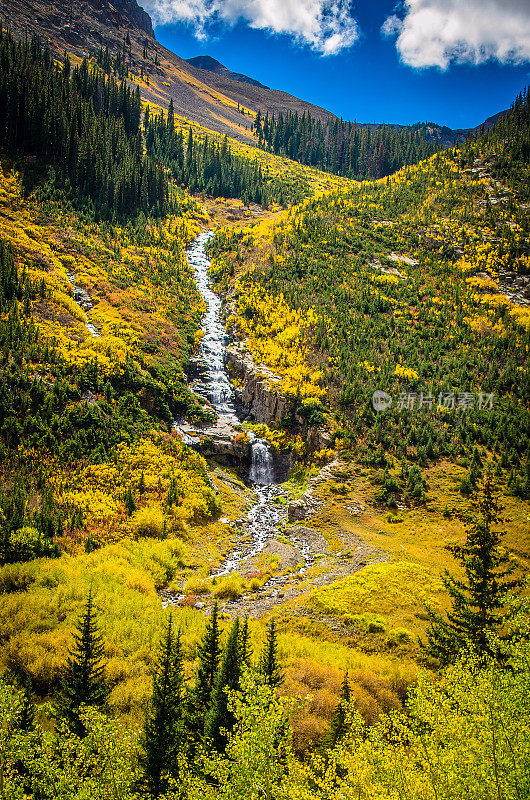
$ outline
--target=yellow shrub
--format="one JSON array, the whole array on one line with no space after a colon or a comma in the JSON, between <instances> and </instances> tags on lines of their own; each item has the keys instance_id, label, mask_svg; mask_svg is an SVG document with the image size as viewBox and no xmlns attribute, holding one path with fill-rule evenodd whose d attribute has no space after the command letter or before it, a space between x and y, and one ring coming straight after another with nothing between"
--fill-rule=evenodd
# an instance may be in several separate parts
<instances>
[{"instance_id":1,"label":"yellow shrub","mask_svg":"<svg viewBox=\"0 0 530 800\"><path fill-rule=\"evenodd\" d=\"M163 535L164 525L164 515L161 506L157 504L154 504L140 509L134 513L131 519L131 526L134 533L137 537L148 537L159 538Z\"/></svg>"},{"instance_id":2,"label":"yellow shrub","mask_svg":"<svg viewBox=\"0 0 530 800\"><path fill-rule=\"evenodd\" d=\"M210 581L203 580L193 576L187 579L184 585L184 592L189 595L203 594L210 592L212 587Z\"/></svg>"},{"instance_id":3,"label":"yellow shrub","mask_svg":"<svg viewBox=\"0 0 530 800\"><path fill-rule=\"evenodd\" d=\"M239 573L232 573L232 574L219 578L213 586L213 591L214 595L220 598L228 598L233 599L243 594L247 587L242 577Z\"/></svg>"},{"instance_id":4,"label":"yellow shrub","mask_svg":"<svg viewBox=\"0 0 530 800\"><path fill-rule=\"evenodd\" d=\"M351 619L353 615L379 614L385 616L399 613L412 615L420 608L426 605L437 606L443 593L443 585L440 579L429 572L427 568L412 562L401 561L390 563L381 563L369 565L353 575L338 581L326 587L312 590L310 594L310 604L324 612Z\"/></svg>"}]
</instances>

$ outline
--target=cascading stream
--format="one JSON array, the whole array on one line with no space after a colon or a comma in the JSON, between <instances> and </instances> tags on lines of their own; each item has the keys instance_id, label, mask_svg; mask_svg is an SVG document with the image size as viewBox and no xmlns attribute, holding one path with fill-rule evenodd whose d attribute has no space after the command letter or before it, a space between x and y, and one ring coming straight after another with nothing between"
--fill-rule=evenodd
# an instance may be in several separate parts
<instances>
[{"instance_id":1,"label":"cascading stream","mask_svg":"<svg viewBox=\"0 0 530 800\"><path fill-rule=\"evenodd\" d=\"M84 312L86 316L93 307L92 299L85 289L77 285L77 274L69 272L67 276L69 282L72 286L74 291L74 301ZM87 317L85 324L85 326L89 333L95 338L99 338L101 334L99 332L92 322L91 323Z\"/></svg>"},{"instance_id":2,"label":"cascading stream","mask_svg":"<svg viewBox=\"0 0 530 800\"><path fill-rule=\"evenodd\" d=\"M193 269L198 290L206 304L207 309L202 322L203 337L201 341L198 363L201 375L191 384L194 391L208 399L219 416L218 424L238 426L239 422L236 411L234 390L225 368L225 356L228 337L220 317L221 299L211 290L208 272L210 261L205 249L214 233L204 230L192 243L186 252L188 262ZM275 499L284 492L275 482L273 455L268 443L250 432L252 459L249 477L257 497L257 502L249 512L245 529L251 536L250 544L229 554L216 574L220 576L237 570L242 561L259 553L270 539L277 535L277 526L285 514L285 510Z\"/></svg>"},{"instance_id":3,"label":"cascading stream","mask_svg":"<svg viewBox=\"0 0 530 800\"><path fill-rule=\"evenodd\" d=\"M200 357L197 362L202 374L192 384L193 390L207 398L224 422L238 424L234 399L234 391L225 368L225 356L228 337L220 317L221 300L210 288L210 281L208 273L210 262L205 247L214 234L209 231L205 231L198 235L186 252L188 262L193 269L198 290L206 304L207 309L201 325L203 334L200 346Z\"/></svg>"}]
</instances>

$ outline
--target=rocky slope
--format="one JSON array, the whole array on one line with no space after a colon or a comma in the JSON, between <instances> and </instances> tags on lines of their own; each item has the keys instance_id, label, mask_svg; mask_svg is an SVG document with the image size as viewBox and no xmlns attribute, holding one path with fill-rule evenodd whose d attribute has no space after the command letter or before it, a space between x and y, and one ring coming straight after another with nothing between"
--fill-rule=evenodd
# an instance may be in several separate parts
<instances>
[{"instance_id":1,"label":"rocky slope","mask_svg":"<svg viewBox=\"0 0 530 800\"><path fill-rule=\"evenodd\" d=\"M187 60L188 63L197 68L221 75L242 83L247 83L254 86L267 89L268 88L258 81L246 75L232 71L215 59L207 55L202 55L188 59Z\"/></svg>"}]
</instances>

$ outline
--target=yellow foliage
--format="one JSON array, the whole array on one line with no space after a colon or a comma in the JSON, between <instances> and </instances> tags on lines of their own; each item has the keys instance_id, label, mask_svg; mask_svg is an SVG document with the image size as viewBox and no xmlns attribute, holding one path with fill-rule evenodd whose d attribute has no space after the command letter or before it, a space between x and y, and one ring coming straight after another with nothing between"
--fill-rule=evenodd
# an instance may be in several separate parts
<instances>
[{"instance_id":1,"label":"yellow foliage","mask_svg":"<svg viewBox=\"0 0 530 800\"><path fill-rule=\"evenodd\" d=\"M258 365L263 364L283 378L277 388L287 395L298 395L302 398L321 398L325 393L325 389L321 386L322 372L313 368L308 364L306 340L308 334L317 321L317 315L311 309L305 313L290 309L282 294L274 296L257 287L245 284L238 287L237 312L236 324L241 335L246 338L246 345Z\"/></svg>"},{"instance_id":2,"label":"yellow foliage","mask_svg":"<svg viewBox=\"0 0 530 800\"><path fill-rule=\"evenodd\" d=\"M385 616L394 613L397 609L401 613L413 615L417 610L427 606L436 606L443 594L443 583L421 564L404 561L373 564L365 567L353 575L338 581L324 588L311 590L310 601L312 606L326 613L337 615L347 620L352 619L355 615L369 613Z\"/></svg>"},{"instance_id":3,"label":"yellow foliage","mask_svg":"<svg viewBox=\"0 0 530 800\"><path fill-rule=\"evenodd\" d=\"M228 598L233 599L240 596L247 588L246 582L239 573L231 573L231 574L217 578L212 583L213 592L216 597L221 598Z\"/></svg>"},{"instance_id":4,"label":"yellow foliage","mask_svg":"<svg viewBox=\"0 0 530 800\"><path fill-rule=\"evenodd\" d=\"M402 366L401 364L397 364L395 368L394 374L399 377L402 377L411 380L419 380L419 374L414 370L410 368Z\"/></svg>"}]
</instances>

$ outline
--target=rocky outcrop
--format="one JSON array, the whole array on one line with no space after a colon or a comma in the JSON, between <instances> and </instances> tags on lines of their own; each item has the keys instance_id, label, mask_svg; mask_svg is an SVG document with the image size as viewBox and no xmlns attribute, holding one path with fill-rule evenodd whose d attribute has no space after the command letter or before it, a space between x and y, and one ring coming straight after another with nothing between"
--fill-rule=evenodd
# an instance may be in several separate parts
<instances>
[{"instance_id":1,"label":"rocky outcrop","mask_svg":"<svg viewBox=\"0 0 530 800\"><path fill-rule=\"evenodd\" d=\"M283 421L289 410L290 402L279 390L281 378L263 365L256 366L252 357L245 348L243 344L238 344L228 347L226 352L228 372L236 378L240 387L236 391L237 399L241 406L243 414L253 421L268 424L272 424Z\"/></svg>"},{"instance_id":2,"label":"rocky outcrop","mask_svg":"<svg viewBox=\"0 0 530 800\"><path fill-rule=\"evenodd\" d=\"M211 437L206 435L200 438L197 448L201 454L207 457L213 457L217 461L230 465L238 465L242 462L251 462L251 446L248 440L240 440L227 436L221 436Z\"/></svg>"},{"instance_id":3,"label":"rocky outcrop","mask_svg":"<svg viewBox=\"0 0 530 800\"><path fill-rule=\"evenodd\" d=\"M342 476L343 472L343 467L339 461L335 460L321 469L317 475L308 481L308 488L298 500L290 502L288 506L288 522L294 522L301 521L310 517L316 513L321 506L321 502L315 498L313 492L316 486L331 480L336 480L338 476Z\"/></svg>"},{"instance_id":4,"label":"rocky outcrop","mask_svg":"<svg viewBox=\"0 0 530 800\"><path fill-rule=\"evenodd\" d=\"M281 378L264 365L256 365L251 355L246 349L243 342L228 347L226 351L227 366L230 376L237 378L236 396L243 416L254 422L265 423L272 426L276 423L281 423L291 410L293 401L280 392ZM331 447L333 437L325 427L308 427L307 422L304 418L295 414L294 421L297 428L303 435L311 450L316 450Z\"/></svg>"},{"instance_id":5,"label":"rocky outcrop","mask_svg":"<svg viewBox=\"0 0 530 800\"><path fill-rule=\"evenodd\" d=\"M221 420L214 424L206 427L196 427L186 423L173 425L175 430L185 444L191 446L206 457L210 457L223 464L237 468L241 467L248 472L248 466L251 462L252 454L251 443L239 426L235 426L230 422Z\"/></svg>"}]
</instances>

